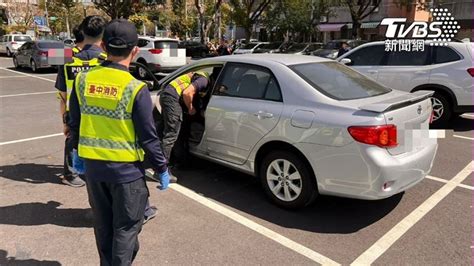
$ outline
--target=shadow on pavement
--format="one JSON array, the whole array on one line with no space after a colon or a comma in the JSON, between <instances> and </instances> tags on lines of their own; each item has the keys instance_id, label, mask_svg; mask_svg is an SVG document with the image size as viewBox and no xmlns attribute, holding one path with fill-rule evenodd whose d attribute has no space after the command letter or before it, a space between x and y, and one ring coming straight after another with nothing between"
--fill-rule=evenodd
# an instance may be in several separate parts
<instances>
[{"instance_id":1,"label":"shadow on pavement","mask_svg":"<svg viewBox=\"0 0 474 266\"><path fill-rule=\"evenodd\" d=\"M32 266L30 265L39 266L52 266L60 265L62 264L57 261L41 261L33 259L18 260L14 257L7 257L8 252L4 250L0 250L0 265L7 265Z\"/></svg>"},{"instance_id":2,"label":"shadow on pavement","mask_svg":"<svg viewBox=\"0 0 474 266\"><path fill-rule=\"evenodd\" d=\"M55 165L48 165L29 163L19 164L14 165L0 166L0 178L5 178L16 181L36 184L47 183L61 184L61 179L57 176L63 172L63 166Z\"/></svg>"},{"instance_id":3,"label":"shadow on pavement","mask_svg":"<svg viewBox=\"0 0 474 266\"><path fill-rule=\"evenodd\" d=\"M55 68L42 68L38 69L38 72L33 72L30 68L26 67L17 68L13 67L8 67L7 69L20 72L27 74L34 74L40 76L42 75L40 74L54 74L58 72L59 71Z\"/></svg>"},{"instance_id":4,"label":"shadow on pavement","mask_svg":"<svg viewBox=\"0 0 474 266\"><path fill-rule=\"evenodd\" d=\"M62 204L53 200L46 203L37 202L29 203L21 203L9 206L4 206L0 207L0 224L16 225L21 226L30 226L50 224L59 226L79 228L86 227L93 227L93 217L91 209L57 209Z\"/></svg>"},{"instance_id":5,"label":"shadow on pavement","mask_svg":"<svg viewBox=\"0 0 474 266\"><path fill-rule=\"evenodd\" d=\"M450 126L446 129L451 129L455 132L462 132L473 131L474 129L474 120L465 117L459 116L455 116L450 123Z\"/></svg>"},{"instance_id":6,"label":"shadow on pavement","mask_svg":"<svg viewBox=\"0 0 474 266\"><path fill-rule=\"evenodd\" d=\"M194 157L193 168L176 173L179 179L178 183L196 192L230 207L277 225L287 228L292 228L321 233L334 233L347 234L356 232L380 220L392 211L399 203L403 196L403 192L387 199L375 201L368 201L326 196L320 196L313 205L294 211L283 209L272 204L265 196L258 179Z\"/></svg>"}]
</instances>

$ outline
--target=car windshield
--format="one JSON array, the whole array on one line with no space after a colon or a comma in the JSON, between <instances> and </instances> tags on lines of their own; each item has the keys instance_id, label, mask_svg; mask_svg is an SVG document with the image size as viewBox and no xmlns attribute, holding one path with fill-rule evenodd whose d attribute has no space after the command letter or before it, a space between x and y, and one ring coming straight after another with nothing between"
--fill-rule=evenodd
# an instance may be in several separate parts
<instances>
[{"instance_id":1,"label":"car windshield","mask_svg":"<svg viewBox=\"0 0 474 266\"><path fill-rule=\"evenodd\" d=\"M177 49L178 47L178 42L176 41L155 41L155 49Z\"/></svg>"},{"instance_id":2,"label":"car windshield","mask_svg":"<svg viewBox=\"0 0 474 266\"><path fill-rule=\"evenodd\" d=\"M342 42L331 41L331 42L326 43L326 46L325 44L324 49L340 49L342 45Z\"/></svg>"},{"instance_id":3,"label":"car windshield","mask_svg":"<svg viewBox=\"0 0 474 266\"><path fill-rule=\"evenodd\" d=\"M304 50L306 48L307 44L294 44L290 46L287 50L287 52L298 52Z\"/></svg>"},{"instance_id":4,"label":"car windshield","mask_svg":"<svg viewBox=\"0 0 474 266\"><path fill-rule=\"evenodd\" d=\"M323 63L314 63L302 64L290 66L291 69L316 89L322 93L332 98L339 100L347 100L365 98L371 97L387 93L391 91L391 89L387 88L364 76L358 72L348 67L336 62L327 62Z\"/></svg>"},{"instance_id":5,"label":"car windshield","mask_svg":"<svg viewBox=\"0 0 474 266\"><path fill-rule=\"evenodd\" d=\"M64 48L64 44L60 42L38 42L37 44L39 48L43 49L58 48Z\"/></svg>"},{"instance_id":6,"label":"car windshield","mask_svg":"<svg viewBox=\"0 0 474 266\"><path fill-rule=\"evenodd\" d=\"M12 40L20 42L32 41L31 37L29 36L14 36L14 39Z\"/></svg>"},{"instance_id":7,"label":"car windshield","mask_svg":"<svg viewBox=\"0 0 474 266\"><path fill-rule=\"evenodd\" d=\"M278 49L280 47L281 43L270 43L268 44L263 44L258 47L258 49Z\"/></svg>"},{"instance_id":8,"label":"car windshield","mask_svg":"<svg viewBox=\"0 0 474 266\"><path fill-rule=\"evenodd\" d=\"M248 43L250 44L246 44L241 48L244 49L252 49L257 45L259 44L257 43Z\"/></svg>"}]
</instances>

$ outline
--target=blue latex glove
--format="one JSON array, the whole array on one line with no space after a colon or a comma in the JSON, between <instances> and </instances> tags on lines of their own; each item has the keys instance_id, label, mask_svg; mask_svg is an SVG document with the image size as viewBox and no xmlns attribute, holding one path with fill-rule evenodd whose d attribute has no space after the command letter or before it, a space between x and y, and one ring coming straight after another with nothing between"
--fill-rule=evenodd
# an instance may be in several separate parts
<instances>
[{"instance_id":1,"label":"blue latex glove","mask_svg":"<svg viewBox=\"0 0 474 266\"><path fill-rule=\"evenodd\" d=\"M161 184L162 185L158 188L161 190L166 190L168 188L170 181L170 175L168 171L169 170L167 170L163 172L158 174L158 178ZM156 171L155 174L156 176Z\"/></svg>"},{"instance_id":2,"label":"blue latex glove","mask_svg":"<svg viewBox=\"0 0 474 266\"><path fill-rule=\"evenodd\" d=\"M82 175L85 174L85 168L83 159L78 156L78 154L77 149L73 149L72 153L71 151L72 161L72 171L73 173Z\"/></svg>"}]
</instances>

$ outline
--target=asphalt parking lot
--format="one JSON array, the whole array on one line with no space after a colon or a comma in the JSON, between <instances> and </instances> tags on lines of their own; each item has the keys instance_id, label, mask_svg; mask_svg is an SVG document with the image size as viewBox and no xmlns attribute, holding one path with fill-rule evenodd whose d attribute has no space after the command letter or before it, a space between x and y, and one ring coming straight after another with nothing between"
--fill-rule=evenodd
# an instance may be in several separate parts
<instances>
[{"instance_id":1,"label":"asphalt parking lot","mask_svg":"<svg viewBox=\"0 0 474 266\"><path fill-rule=\"evenodd\" d=\"M151 202L159 208L159 216L145 225L140 237L141 249L135 265L159 265L163 264L184 265L198 264L281 265L347 264L364 265L370 264L381 265L471 265L472 250L472 193L474 189L472 152L474 136L474 114L455 118L450 129L439 131L439 149L431 175L409 191L381 201L365 201L321 196L314 205L299 211L283 210L266 201L257 179L204 161L197 161L191 170L179 172L179 182L166 191L157 191L154 182L148 182ZM55 72L50 71L34 74L26 70L18 72L13 69L10 58L0 57L0 264L45 265L97 265L99 260L96 251L86 189L63 186L59 178L62 168L63 145L62 128L54 86Z\"/></svg>"}]
</instances>

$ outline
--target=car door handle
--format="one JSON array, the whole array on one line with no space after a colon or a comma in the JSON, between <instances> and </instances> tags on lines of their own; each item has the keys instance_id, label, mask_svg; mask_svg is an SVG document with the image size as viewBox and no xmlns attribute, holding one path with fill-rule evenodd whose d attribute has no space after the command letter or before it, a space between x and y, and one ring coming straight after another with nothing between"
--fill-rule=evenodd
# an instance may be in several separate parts
<instances>
[{"instance_id":1,"label":"car door handle","mask_svg":"<svg viewBox=\"0 0 474 266\"><path fill-rule=\"evenodd\" d=\"M257 113L253 113L255 114L253 115L258 117L258 119L273 118L273 114L271 113L266 112L262 111L258 111Z\"/></svg>"},{"instance_id":2,"label":"car door handle","mask_svg":"<svg viewBox=\"0 0 474 266\"><path fill-rule=\"evenodd\" d=\"M376 70L368 70L368 73L373 74L375 74L379 72Z\"/></svg>"}]
</instances>

